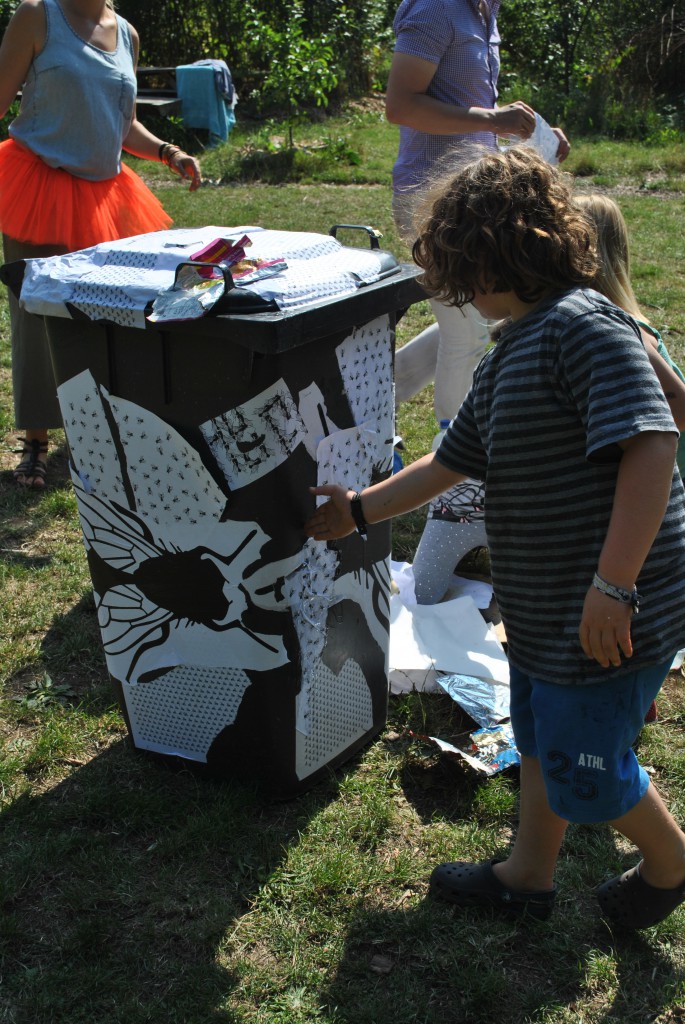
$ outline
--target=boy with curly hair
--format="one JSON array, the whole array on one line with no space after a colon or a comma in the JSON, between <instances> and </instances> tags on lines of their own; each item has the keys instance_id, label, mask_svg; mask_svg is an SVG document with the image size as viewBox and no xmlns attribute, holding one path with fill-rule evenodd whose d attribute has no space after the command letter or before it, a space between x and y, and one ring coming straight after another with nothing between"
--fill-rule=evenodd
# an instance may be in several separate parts
<instances>
[{"instance_id":1,"label":"boy with curly hair","mask_svg":"<svg viewBox=\"0 0 685 1024\"><path fill-rule=\"evenodd\" d=\"M685 900L685 837L635 756L631 746L679 648L685 645L685 492L674 463L678 433L633 319L590 287L598 266L593 226L574 202L564 176L525 146L485 154L436 188L413 250L430 292L459 307L470 300L484 317L508 322L476 370L471 390L437 450L358 495L334 484L311 489L330 500L320 505L304 528L310 537L327 542L418 507L467 476L487 481L486 523L494 587L507 634L511 692L511 720L522 762L519 830L508 858L479 864L455 862L438 865L430 876L432 894L460 905L493 906L510 915L547 918L555 900L554 870L567 824L608 822L640 849L640 863L597 889L600 908L609 921L636 929L657 923Z\"/></svg>"}]
</instances>

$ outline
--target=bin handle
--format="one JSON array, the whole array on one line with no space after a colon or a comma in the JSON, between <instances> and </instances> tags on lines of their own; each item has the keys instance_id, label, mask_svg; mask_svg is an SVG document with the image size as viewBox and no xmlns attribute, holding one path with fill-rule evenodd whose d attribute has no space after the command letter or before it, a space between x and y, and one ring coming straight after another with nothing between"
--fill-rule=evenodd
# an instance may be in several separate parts
<instances>
[{"instance_id":1,"label":"bin handle","mask_svg":"<svg viewBox=\"0 0 685 1024\"><path fill-rule=\"evenodd\" d=\"M194 269L205 268L210 272L203 275L200 270L200 276L205 276L209 277L213 273L220 270L223 277L226 293L235 287L235 283L228 267L220 263L214 263L190 260L181 262L177 265L174 278L174 287L176 286L180 273L184 268L189 267Z\"/></svg>"},{"instance_id":2,"label":"bin handle","mask_svg":"<svg viewBox=\"0 0 685 1024\"><path fill-rule=\"evenodd\" d=\"M359 230L364 231L369 235L370 249L380 249L379 239L383 236L379 230L367 225L353 224L335 224L330 228L328 233L337 239L337 230L342 229Z\"/></svg>"}]
</instances>

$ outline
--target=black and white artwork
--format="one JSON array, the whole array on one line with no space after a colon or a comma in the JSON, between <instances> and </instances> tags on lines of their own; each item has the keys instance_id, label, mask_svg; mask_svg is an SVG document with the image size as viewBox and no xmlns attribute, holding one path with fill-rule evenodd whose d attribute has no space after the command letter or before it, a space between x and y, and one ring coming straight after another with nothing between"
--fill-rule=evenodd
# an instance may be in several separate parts
<instances>
[{"instance_id":1,"label":"black and white artwork","mask_svg":"<svg viewBox=\"0 0 685 1024\"><path fill-rule=\"evenodd\" d=\"M307 541L299 526L311 505L309 485L336 482L358 490L389 471L393 449L392 328L388 315L354 330L325 355L326 372L320 375L309 345L281 360L274 373L246 387L239 399L193 423L171 424L158 406L155 411L111 391L86 368L58 388L85 546L88 555L102 640L110 674L120 685L135 746L207 763L250 721L256 749L262 740L255 715L269 716L270 706L290 708L290 735L277 737L290 761L284 768L302 781L382 724L386 696L389 610L389 543L366 543L356 535L335 546Z\"/></svg>"},{"instance_id":2,"label":"black and white artwork","mask_svg":"<svg viewBox=\"0 0 685 1024\"><path fill-rule=\"evenodd\" d=\"M200 428L230 487L237 489L267 474L286 460L305 438L305 427L293 398L284 382L280 380L267 390L204 424Z\"/></svg>"}]
</instances>

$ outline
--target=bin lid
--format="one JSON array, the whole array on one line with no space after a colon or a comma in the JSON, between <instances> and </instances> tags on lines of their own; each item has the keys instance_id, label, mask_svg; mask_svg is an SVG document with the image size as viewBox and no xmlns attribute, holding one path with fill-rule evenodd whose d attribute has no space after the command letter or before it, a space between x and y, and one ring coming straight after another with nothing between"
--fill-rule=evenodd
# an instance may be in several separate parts
<instances>
[{"instance_id":1,"label":"bin lid","mask_svg":"<svg viewBox=\"0 0 685 1024\"><path fill-rule=\"evenodd\" d=\"M313 315L317 325L328 325L327 333L340 326L338 303L343 302L351 315L358 318L362 307L366 316L371 302L379 316L388 297L379 286L396 279L406 285L413 281L412 297L402 296L401 307L426 297L414 280L419 272L413 265L402 265L385 250L347 247L330 235L271 230L253 226L209 227L156 232L106 243L65 255L25 261L20 300L27 311L41 315L103 321L128 327L151 328L146 318L157 294L173 287L177 267L218 237L250 237L249 256L257 259L286 261L287 269L273 278L257 281L247 288L235 287L222 297L219 316L204 316L201 321L203 332L213 319L225 322L219 333L226 332L226 321L240 321L249 336L262 339L255 347L274 351L274 334L279 335L284 348L308 339L314 325L303 326L302 317ZM197 330L198 320L183 320L155 325L166 330ZM3 277L9 284L16 273L11 264L3 268ZM359 304L347 301L370 289L369 299ZM246 326L257 315L261 326L251 329ZM278 331L277 324L289 325Z\"/></svg>"}]
</instances>

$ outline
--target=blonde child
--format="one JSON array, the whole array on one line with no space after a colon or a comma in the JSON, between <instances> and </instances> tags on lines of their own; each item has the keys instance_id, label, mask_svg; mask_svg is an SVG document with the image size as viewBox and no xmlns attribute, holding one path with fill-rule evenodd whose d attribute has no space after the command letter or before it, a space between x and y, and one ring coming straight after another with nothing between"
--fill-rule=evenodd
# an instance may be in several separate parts
<instances>
[{"instance_id":1,"label":"blonde child","mask_svg":"<svg viewBox=\"0 0 685 1024\"><path fill-rule=\"evenodd\" d=\"M671 358L658 331L648 320L638 303L631 283L629 242L626 222L617 204L610 197L600 194L577 195L576 203L597 227L597 248L600 262L593 286L618 306L630 314L638 323L650 362L662 386L681 436L679 440L676 459L681 475L685 472L685 378L680 369Z\"/></svg>"}]
</instances>

